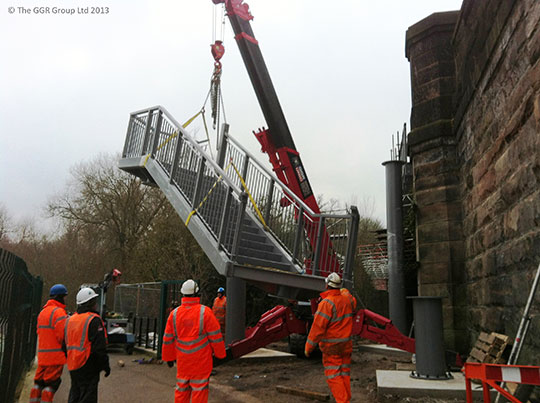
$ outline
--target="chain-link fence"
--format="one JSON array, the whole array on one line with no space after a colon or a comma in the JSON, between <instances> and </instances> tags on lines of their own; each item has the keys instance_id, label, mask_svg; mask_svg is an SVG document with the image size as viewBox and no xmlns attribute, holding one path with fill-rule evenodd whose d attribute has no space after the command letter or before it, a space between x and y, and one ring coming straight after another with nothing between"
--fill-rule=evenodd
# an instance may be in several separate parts
<instances>
[{"instance_id":1,"label":"chain-link fence","mask_svg":"<svg viewBox=\"0 0 540 403\"><path fill-rule=\"evenodd\" d=\"M126 317L141 317L158 318L160 307L161 283L157 282L150 283L122 284L116 286L114 296L114 311L121 314Z\"/></svg>"},{"instance_id":2,"label":"chain-link fence","mask_svg":"<svg viewBox=\"0 0 540 403\"><path fill-rule=\"evenodd\" d=\"M40 307L43 284L42 280L29 274L25 263L22 259L7 251L0 248L0 380L0 401L10 403L14 400L15 390L25 367L29 366L35 356L37 342L36 325Z\"/></svg>"},{"instance_id":3,"label":"chain-link fence","mask_svg":"<svg viewBox=\"0 0 540 403\"><path fill-rule=\"evenodd\" d=\"M154 350L158 348L159 331L158 323L159 323L162 286L161 282L150 282L148 283L124 284L116 286L114 297L114 312L128 318L131 324L135 340L135 344L142 347Z\"/></svg>"}]
</instances>

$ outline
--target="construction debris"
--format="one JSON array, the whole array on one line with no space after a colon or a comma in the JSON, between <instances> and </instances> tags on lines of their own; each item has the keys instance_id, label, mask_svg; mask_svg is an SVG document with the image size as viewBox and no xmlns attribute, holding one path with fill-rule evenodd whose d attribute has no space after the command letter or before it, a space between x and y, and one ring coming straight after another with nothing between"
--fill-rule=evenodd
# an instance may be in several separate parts
<instances>
[{"instance_id":1,"label":"construction debris","mask_svg":"<svg viewBox=\"0 0 540 403\"><path fill-rule=\"evenodd\" d=\"M493 332L489 335L485 332L481 332L474 347L471 351L469 356L466 362L491 363L498 363L503 364L504 362L502 356L509 341L509 336L504 335Z\"/></svg>"},{"instance_id":2,"label":"construction debris","mask_svg":"<svg viewBox=\"0 0 540 403\"><path fill-rule=\"evenodd\" d=\"M117 364L119 367L123 367L125 366L125 362L122 360L118 360Z\"/></svg>"},{"instance_id":3,"label":"construction debris","mask_svg":"<svg viewBox=\"0 0 540 403\"><path fill-rule=\"evenodd\" d=\"M331 398L328 393L323 393L306 390L290 387L280 385L276 385L276 390L281 393L285 393L293 395L300 396L308 398L319 401L327 401Z\"/></svg>"}]
</instances>

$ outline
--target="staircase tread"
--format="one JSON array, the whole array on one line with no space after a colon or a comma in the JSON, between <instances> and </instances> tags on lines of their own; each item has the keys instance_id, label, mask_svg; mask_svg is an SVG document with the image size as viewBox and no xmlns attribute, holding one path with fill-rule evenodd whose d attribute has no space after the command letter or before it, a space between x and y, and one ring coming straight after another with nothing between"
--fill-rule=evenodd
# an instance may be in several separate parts
<instances>
[{"instance_id":1,"label":"staircase tread","mask_svg":"<svg viewBox=\"0 0 540 403\"><path fill-rule=\"evenodd\" d=\"M274 245L268 242L261 242L243 239L241 239L240 243L240 247L243 248L255 249L255 250L259 249L268 252L274 252L276 249Z\"/></svg>"},{"instance_id":2,"label":"staircase tread","mask_svg":"<svg viewBox=\"0 0 540 403\"><path fill-rule=\"evenodd\" d=\"M287 271L290 271L291 266L289 263L283 262L268 261L268 260L256 258L249 256L238 255L237 257L238 263L250 264L263 267L276 268Z\"/></svg>"},{"instance_id":3,"label":"staircase tread","mask_svg":"<svg viewBox=\"0 0 540 403\"><path fill-rule=\"evenodd\" d=\"M282 255L278 253L260 250L254 249L253 248L239 247L239 252L242 256L253 257L267 260L277 262L284 262Z\"/></svg>"}]
</instances>

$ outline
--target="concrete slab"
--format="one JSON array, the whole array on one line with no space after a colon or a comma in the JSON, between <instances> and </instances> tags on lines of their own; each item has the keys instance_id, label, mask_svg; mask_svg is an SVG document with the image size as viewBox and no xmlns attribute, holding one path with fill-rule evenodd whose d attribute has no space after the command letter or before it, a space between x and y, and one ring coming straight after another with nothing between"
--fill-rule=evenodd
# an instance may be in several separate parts
<instances>
[{"instance_id":1,"label":"concrete slab","mask_svg":"<svg viewBox=\"0 0 540 403\"><path fill-rule=\"evenodd\" d=\"M364 351L372 353L383 354L381 355L396 357L411 362L412 354L406 351L384 345L378 344L361 344L357 346L359 351Z\"/></svg>"},{"instance_id":2,"label":"concrete slab","mask_svg":"<svg viewBox=\"0 0 540 403\"><path fill-rule=\"evenodd\" d=\"M466 395L465 382L465 378L461 372L452 372L454 379L442 381L434 380L421 380L410 377L410 371L399 371L377 370L376 374L378 394L380 395L391 394L403 397L411 397L418 398L427 397L465 400ZM482 400L482 385L472 384L474 398ZM494 400L496 392L492 390L491 395Z\"/></svg>"},{"instance_id":3,"label":"concrete slab","mask_svg":"<svg viewBox=\"0 0 540 403\"><path fill-rule=\"evenodd\" d=\"M241 357L241 359L265 358L275 358L288 357L292 357L296 356L294 354L278 351L265 348L260 348L252 352Z\"/></svg>"}]
</instances>

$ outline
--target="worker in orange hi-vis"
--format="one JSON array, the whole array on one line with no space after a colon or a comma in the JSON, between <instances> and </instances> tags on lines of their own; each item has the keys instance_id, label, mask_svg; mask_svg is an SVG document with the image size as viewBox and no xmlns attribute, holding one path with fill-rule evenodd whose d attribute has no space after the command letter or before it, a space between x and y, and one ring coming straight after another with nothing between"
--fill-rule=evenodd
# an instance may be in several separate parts
<instances>
[{"instance_id":1,"label":"worker in orange hi-vis","mask_svg":"<svg viewBox=\"0 0 540 403\"><path fill-rule=\"evenodd\" d=\"M111 371L107 351L107 332L103 321L97 312L99 295L90 287L82 287L76 295L77 312L66 321L64 347L67 352L67 365L70 372L71 386L69 394L68 403L98 403L98 386L100 379L100 373L104 370L104 376L108 377Z\"/></svg>"},{"instance_id":2,"label":"worker in orange hi-vis","mask_svg":"<svg viewBox=\"0 0 540 403\"><path fill-rule=\"evenodd\" d=\"M66 359L66 356L62 349L62 344L64 337L64 330L65 322L68 317L65 308L65 298L68 293L67 288L61 284L56 284L51 287L49 294L50 298L45 305L39 315L37 321L38 347L37 355L38 365L34 379L34 385L31 391L30 398L30 402L52 402L55 394L61 382L61 376Z\"/></svg>"},{"instance_id":3,"label":"worker in orange hi-vis","mask_svg":"<svg viewBox=\"0 0 540 403\"><path fill-rule=\"evenodd\" d=\"M322 299L318 305L305 347L305 354L307 358L318 344L323 354L323 366L329 387L337 403L347 403L351 401L350 377L350 369L352 349L352 336L353 317L356 306L356 300L347 289L341 288L342 281L338 273L331 273L326 279L326 291L320 294Z\"/></svg>"},{"instance_id":4,"label":"worker in orange hi-vis","mask_svg":"<svg viewBox=\"0 0 540 403\"><path fill-rule=\"evenodd\" d=\"M182 298L181 305L173 310L168 318L163 338L162 353L162 358L171 368L176 361L177 367L177 379L175 391L175 403L191 402L196 403L208 401L208 392L210 377L213 366L213 356L220 359L226 356L225 346L218 321L210 308L200 304L200 299L197 295L199 288L194 280L188 278L181 287Z\"/></svg>"},{"instance_id":5,"label":"worker in orange hi-vis","mask_svg":"<svg viewBox=\"0 0 540 403\"><path fill-rule=\"evenodd\" d=\"M226 317L226 296L224 295L225 291L224 287L219 287L217 291L217 296L214 300L213 304L212 309L220 325L222 334L225 335Z\"/></svg>"}]
</instances>

